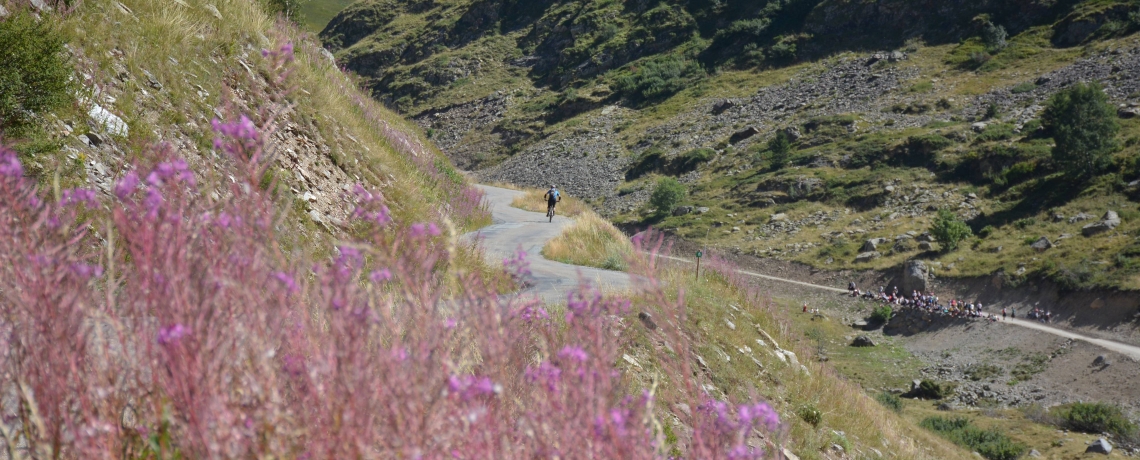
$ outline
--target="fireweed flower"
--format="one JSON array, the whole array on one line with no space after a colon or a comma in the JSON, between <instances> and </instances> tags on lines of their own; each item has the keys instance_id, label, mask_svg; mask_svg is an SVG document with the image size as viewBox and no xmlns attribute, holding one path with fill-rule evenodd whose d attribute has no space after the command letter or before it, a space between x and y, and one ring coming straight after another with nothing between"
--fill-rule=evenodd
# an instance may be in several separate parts
<instances>
[{"instance_id":1,"label":"fireweed flower","mask_svg":"<svg viewBox=\"0 0 1140 460\"><path fill-rule=\"evenodd\" d=\"M389 269L385 268L383 269L374 271L370 273L369 279L374 283L379 284L388 281L393 277Z\"/></svg>"},{"instance_id":2,"label":"fireweed flower","mask_svg":"<svg viewBox=\"0 0 1140 460\"><path fill-rule=\"evenodd\" d=\"M140 182L138 174L134 171L130 171L116 183L113 192L120 200L124 200L132 194L137 188Z\"/></svg>"},{"instance_id":3,"label":"fireweed flower","mask_svg":"<svg viewBox=\"0 0 1140 460\"><path fill-rule=\"evenodd\" d=\"M64 190L61 195L61 204L68 206L78 204L83 204L90 208L95 208L98 204L96 197L96 192L92 190L80 188Z\"/></svg>"},{"instance_id":4,"label":"fireweed flower","mask_svg":"<svg viewBox=\"0 0 1140 460\"><path fill-rule=\"evenodd\" d=\"M189 333L189 330L181 324L175 324L170 326L160 329L157 339L158 343L164 345L174 344Z\"/></svg>"},{"instance_id":5,"label":"fireweed flower","mask_svg":"<svg viewBox=\"0 0 1140 460\"><path fill-rule=\"evenodd\" d=\"M565 346L558 354L559 357L580 362L585 362L589 356L581 347L571 346Z\"/></svg>"},{"instance_id":6,"label":"fireweed flower","mask_svg":"<svg viewBox=\"0 0 1140 460\"><path fill-rule=\"evenodd\" d=\"M524 376L527 381L534 384L542 384L546 386L547 391L554 393L558 391L558 382L560 381L562 370L547 361L543 361L537 368L529 366L525 369Z\"/></svg>"},{"instance_id":7,"label":"fireweed flower","mask_svg":"<svg viewBox=\"0 0 1140 460\"><path fill-rule=\"evenodd\" d=\"M11 150L4 149L0 151L0 176L4 176L12 178L18 178L23 177L24 171L18 158Z\"/></svg>"},{"instance_id":8,"label":"fireweed flower","mask_svg":"<svg viewBox=\"0 0 1140 460\"><path fill-rule=\"evenodd\" d=\"M76 263L71 265L71 271L81 278L85 279L96 278L101 276L103 272L103 267L96 265L92 265L81 263Z\"/></svg>"},{"instance_id":9,"label":"fireweed flower","mask_svg":"<svg viewBox=\"0 0 1140 460\"><path fill-rule=\"evenodd\" d=\"M288 293L292 293L296 291L296 285L294 280L292 276L287 273L283 272L277 272L273 274L274 278L285 286Z\"/></svg>"},{"instance_id":10,"label":"fireweed flower","mask_svg":"<svg viewBox=\"0 0 1140 460\"><path fill-rule=\"evenodd\" d=\"M415 238L422 238L426 236L437 236L441 233L437 225L433 223L428 224L416 223L411 226L411 235Z\"/></svg>"}]
</instances>

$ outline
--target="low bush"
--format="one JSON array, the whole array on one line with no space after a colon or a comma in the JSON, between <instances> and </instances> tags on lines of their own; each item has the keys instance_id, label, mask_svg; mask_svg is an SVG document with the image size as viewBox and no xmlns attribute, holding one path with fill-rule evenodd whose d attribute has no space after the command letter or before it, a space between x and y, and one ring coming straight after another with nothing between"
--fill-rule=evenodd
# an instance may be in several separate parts
<instances>
[{"instance_id":1,"label":"low bush","mask_svg":"<svg viewBox=\"0 0 1140 460\"><path fill-rule=\"evenodd\" d=\"M676 166L674 169L679 173L689 172L696 169L700 165L709 161L716 155L716 151L709 148L697 148L689 151L679 157L675 160Z\"/></svg>"},{"instance_id":2,"label":"low bush","mask_svg":"<svg viewBox=\"0 0 1140 460\"><path fill-rule=\"evenodd\" d=\"M983 457L990 460L1014 460L1023 455L1028 448L1024 445L1016 442L996 429L983 430L975 426L966 417L948 418L936 416L923 419L919 425L957 444L975 451Z\"/></svg>"},{"instance_id":3,"label":"low bush","mask_svg":"<svg viewBox=\"0 0 1140 460\"><path fill-rule=\"evenodd\" d=\"M952 395L956 389L955 384L948 382L938 382L924 379L920 382L919 386L912 391L911 396L923 399L931 399L938 400L943 399Z\"/></svg>"},{"instance_id":4,"label":"low bush","mask_svg":"<svg viewBox=\"0 0 1140 460\"><path fill-rule=\"evenodd\" d=\"M1102 403L1082 403L1078 402L1052 408L1050 412L1065 428L1076 431L1094 434L1109 433L1120 438L1127 439L1137 436L1138 426L1129 420L1118 406Z\"/></svg>"},{"instance_id":5,"label":"low bush","mask_svg":"<svg viewBox=\"0 0 1140 460\"><path fill-rule=\"evenodd\" d=\"M687 195L687 191L686 187L675 179L668 177L659 179L650 197L649 205L656 209L657 215L662 216L667 215L673 211L673 209L683 201Z\"/></svg>"},{"instance_id":6,"label":"low bush","mask_svg":"<svg viewBox=\"0 0 1140 460\"><path fill-rule=\"evenodd\" d=\"M822 421L823 413L812 404L805 404L798 409L797 415L803 420L814 427L818 427Z\"/></svg>"},{"instance_id":7,"label":"low bush","mask_svg":"<svg viewBox=\"0 0 1140 460\"><path fill-rule=\"evenodd\" d=\"M974 364L967 367L964 374L973 381L990 380L1000 377L1004 374L1004 370L1000 367L992 364L985 363L981 364Z\"/></svg>"},{"instance_id":8,"label":"low bush","mask_svg":"<svg viewBox=\"0 0 1140 460\"><path fill-rule=\"evenodd\" d=\"M869 318L872 323L879 324L885 324L893 317L893 309L888 305L881 305L873 310Z\"/></svg>"},{"instance_id":9,"label":"low bush","mask_svg":"<svg viewBox=\"0 0 1140 460\"><path fill-rule=\"evenodd\" d=\"M644 59L620 70L615 82L616 90L630 99L639 100L646 100L664 97L671 95L682 89L693 80L705 74L698 63L674 54L663 54Z\"/></svg>"},{"instance_id":10,"label":"low bush","mask_svg":"<svg viewBox=\"0 0 1140 460\"><path fill-rule=\"evenodd\" d=\"M957 249L959 243L963 240L972 236L972 232L969 226L956 215L952 212L946 209L940 209L930 229L930 232L945 251L951 252Z\"/></svg>"},{"instance_id":11,"label":"low bush","mask_svg":"<svg viewBox=\"0 0 1140 460\"><path fill-rule=\"evenodd\" d=\"M71 78L73 70L64 52L65 39L52 19L38 19L22 9L9 17L0 20L0 135L7 137L20 137L36 124L36 119L46 112L62 106L73 99Z\"/></svg>"},{"instance_id":12,"label":"low bush","mask_svg":"<svg viewBox=\"0 0 1140 460\"><path fill-rule=\"evenodd\" d=\"M902 399L898 396L888 392L882 392L876 395L876 400L885 407L897 413L901 413L903 409L903 404Z\"/></svg>"},{"instance_id":13,"label":"low bush","mask_svg":"<svg viewBox=\"0 0 1140 460\"><path fill-rule=\"evenodd\" d=\"M1032 82L1023 82L1010 89L1011 93L1015 94L1019 94L1031 92L1037 88L1036 84Z\"/></svg>"}]
</instances>

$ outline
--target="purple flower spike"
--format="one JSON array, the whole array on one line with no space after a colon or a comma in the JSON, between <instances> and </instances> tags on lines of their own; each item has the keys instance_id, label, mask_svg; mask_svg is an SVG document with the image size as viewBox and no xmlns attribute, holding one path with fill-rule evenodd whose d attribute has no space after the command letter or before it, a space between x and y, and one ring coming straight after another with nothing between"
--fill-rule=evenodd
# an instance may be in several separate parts
<instances>
[{"instance_id":1,"label":"purple flower spike","mask_svg":"<svg viewBox=\"0 0 1140 460\"><path fill-rule=\"evenodd\" d=\"M567 359L574 360L580 362L584 362L588 359L588 354L580 347L565 346L559 353L558 356Z\"/></svg>"},{"instance_id":2,"label":"purple flower spike","mask_svg":"<svg viewBox=\"0 0 1140 460\"><path fill-rule=\"evenodd\" d=\"M166 345L171 345L177 343L180 339L188 334L189 330L181 324L175 324L161 329L158 334L157 340L159 344Z\"/></svg>"},{"instance_id":3,"label":"purple flower spike","mask_svg":"<svg viewBox=\"0 0 1140 460\"><path fill-rule=\"evenodd\" d=\"M61 197L61 204L68 206L78 204L83 204L90 208L94 208L98 206L98 202L96 198L96 192L88 189L76 188L76 189L63 190Z\"/></svg>"},{"instance_id":4,"label":"purple flower spike","mask_svg":"<svg viewBox=\"0 0 1140 460\"><path fill-rule=\"evenodd\" d=\"M114 193L119 199L124 200L135 192L140 182L138 174L134 171L130 171L122 178L118 181L114 188Z\"/></svg>"},{"instance_id":5,"label":"purple flower spike","mask_svg":"<svg viewBox=\"0 0 1140 460\"><path fill-rule=\"evenodd\" d=\"M13 178L23 177L24 172L21 164L17 156L10 151L5 150L0 153L0 176L12 177Z\"/></svg>"},{"instance_id":6,"label":"purple flower spike","mask_svg":"<svg viewBox=\"0 0 1140 460\"><path fill-rule=\"evenodd\" d=\"M286 287L287 292L292 293L296 291L296 285L294 280L292 276L287 273L283 272L276 272L273 276Z\"/></svg>"}]
</instances>

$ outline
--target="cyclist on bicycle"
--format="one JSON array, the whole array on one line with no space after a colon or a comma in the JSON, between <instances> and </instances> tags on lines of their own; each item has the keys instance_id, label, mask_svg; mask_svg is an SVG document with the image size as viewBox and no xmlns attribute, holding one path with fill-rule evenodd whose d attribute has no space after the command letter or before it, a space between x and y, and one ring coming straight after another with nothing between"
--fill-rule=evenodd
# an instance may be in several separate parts
<instances>
[{"instance_id":1,"label":"cyclist on bicycle","mask_svg":"<svg viewBox=\"0 0 1140 460\"><path fill-rule=\"evenodd\" d=\"M561 196L556 186L552 185L550 189L544 194L544 199L546 199L548 204L548 216L552 213L557 203L561 201Z\"/></svg>"}]
</instances>

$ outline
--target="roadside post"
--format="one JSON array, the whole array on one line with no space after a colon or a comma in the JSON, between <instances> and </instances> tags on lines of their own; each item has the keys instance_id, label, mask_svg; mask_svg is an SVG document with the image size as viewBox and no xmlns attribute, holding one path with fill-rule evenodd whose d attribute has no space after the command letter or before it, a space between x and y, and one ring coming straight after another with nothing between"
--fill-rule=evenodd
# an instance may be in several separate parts
<instances>
[{"instance_id":1,"label":"roadside post","mask_svg":"<svg viewBox=\"0 0 1140 460\"><path fill-rule=\"evenodd\" d=\"M696 271L695 278L698 282L699 280L700 264L700 261L703 256L703 251L699 250L698 250L696 254L697 261L696 264Z\"/></svg>"}]
</instances>

